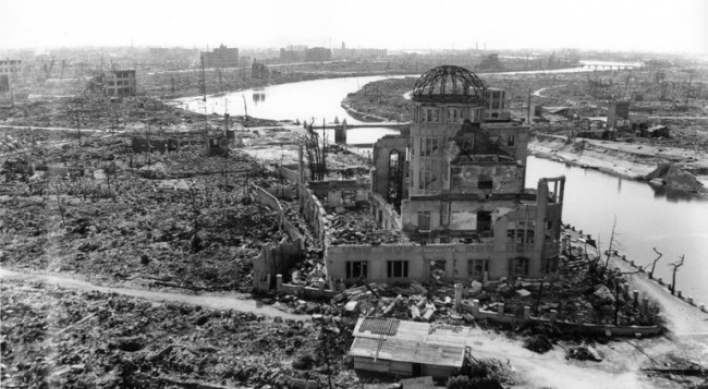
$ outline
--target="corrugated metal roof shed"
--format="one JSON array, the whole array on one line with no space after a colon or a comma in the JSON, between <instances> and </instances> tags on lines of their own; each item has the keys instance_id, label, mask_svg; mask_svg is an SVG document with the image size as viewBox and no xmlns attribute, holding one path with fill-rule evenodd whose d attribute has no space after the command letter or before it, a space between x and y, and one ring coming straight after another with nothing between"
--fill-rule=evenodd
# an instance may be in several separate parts
<instances>
[{"instance_id":1,"label":"corrugated metal roof shed","mask_svg":"<svg viewBox=\"0 0 708 389\"><path fill-rule=\"evenodd\" d=\"M462 367L465 356L465 343L470 329L465 327L415 322L388 318L359 318L353 334L355 338L350 351L350 356L370 359L375 363L379 361L388 361L415 364L453 367L458 369Z\"/></svg>"}]
</instances>

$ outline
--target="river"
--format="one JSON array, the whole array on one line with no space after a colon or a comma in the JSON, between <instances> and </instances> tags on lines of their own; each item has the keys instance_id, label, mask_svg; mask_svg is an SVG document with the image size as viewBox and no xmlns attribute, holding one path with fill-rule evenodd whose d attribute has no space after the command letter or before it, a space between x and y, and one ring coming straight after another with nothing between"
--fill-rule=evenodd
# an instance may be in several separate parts
<instances>
[{"instance_id":1,"label":"river","mask_svg":"<svg viewBox=\"0 0 708 389\"><path fill-rule=\"evenodd\" d=\"M643 183L623 179L595 171L570 166L552 161L529 157L526 187L535 188L538 178L565 175L567 179L563 220L599 238L604 250L609 243L613 222L616 218L615 249L640 264L649 264L656 256L651 248L655 247L664 254L655 273L666 281L671 279L671 268L668 263L677 261L680 255L686 255L685 265L680 268L677 277L678 289L704 303L708 303L708 257L708 202L702 198L666 194ZM279 120L313 120L318 124L346 118L349 123L359 122L347 114L339 104L346 95L359 89L369 82L392 77L388 76L370 76L319 80L271 86L231 93L218 97L209 97L206 106L209 113L243 114L245 101L249 116ZM379 128L350 130L347 135L349 144L373 143L383 135L398 133L394 130ZM198 112L205 112L204 105L200 98L185 98L177 100L185 107ZM585 67L554 71L559 72L593 70Z\"/></svg>"}]
</instances>

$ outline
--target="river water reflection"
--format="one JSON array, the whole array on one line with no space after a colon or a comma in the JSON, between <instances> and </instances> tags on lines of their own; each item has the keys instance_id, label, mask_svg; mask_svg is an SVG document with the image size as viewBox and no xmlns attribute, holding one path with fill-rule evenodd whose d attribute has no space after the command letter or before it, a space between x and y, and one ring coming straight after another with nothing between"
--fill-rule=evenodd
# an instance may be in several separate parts
<instances>
[{"instance_id":1,"label":"river water reflection","mask_svg":"<svg viewBox=\"0 0 708 389\"><path fill-rule=\"evenodd\" d=\"M566 176L566 188L563 221L573 225L600 240L604 251L609 244L613 223L616 217L615 248L637 263L648 264L656 257L653 247L665 254L657 265L657 276L667 280L671 279L671 268L667 264L678 260L681 255L686 255L685 265L677 272L677 284L684 294L692 296L702 302L708 303L708 213L708 198L691 195L681 195L654 188L645 183L620 178L596 171L568 166L561 163L529 156L526 186L534 189L540 177Z\"/></svg>"}]
</instances>

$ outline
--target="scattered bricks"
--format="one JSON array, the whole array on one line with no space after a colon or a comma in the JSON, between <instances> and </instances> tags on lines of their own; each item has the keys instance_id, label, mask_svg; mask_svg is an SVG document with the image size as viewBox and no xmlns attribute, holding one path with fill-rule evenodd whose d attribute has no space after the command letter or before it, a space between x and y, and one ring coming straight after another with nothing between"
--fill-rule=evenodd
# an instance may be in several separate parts
<instances>
[{"instance_id":1,"label":"scattered bricks","mask_svg":"<svg viewBox=\"0 0 708 389\"><path fill-rule=\"evenodd\" d=\"M454 286L454 307L455 311L460 312L461 307L462 295L463 287L461 283L456 283Z\"/></svg>"}]
</instances>

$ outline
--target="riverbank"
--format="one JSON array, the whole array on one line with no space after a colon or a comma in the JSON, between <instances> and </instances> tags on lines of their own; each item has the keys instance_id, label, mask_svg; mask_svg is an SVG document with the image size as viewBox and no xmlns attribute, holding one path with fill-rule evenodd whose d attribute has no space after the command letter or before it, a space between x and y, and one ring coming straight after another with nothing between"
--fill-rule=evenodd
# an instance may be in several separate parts
<instances>
[{"instance_id":1,"label":"riverbank","mask_svg":"<svg viewBox=\"0 0 708 389\"><path fill-rule=\"evenodd\" d=\"M703 152L695 152L685 149L632 144L599 140L583 139L577 139L572 142L568 142L566 137L562 136L546 134L537 134L529 144L528 150L530 154L541 158L545 158L585 168L590 168L614 175L635 180L651 180L658 185L665 185L670 189L701 193L706 192L706 186L701 182L708 182L708 156ZM667 170L666 165L672 166Z\"/></svg>"}]
</instances>

